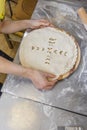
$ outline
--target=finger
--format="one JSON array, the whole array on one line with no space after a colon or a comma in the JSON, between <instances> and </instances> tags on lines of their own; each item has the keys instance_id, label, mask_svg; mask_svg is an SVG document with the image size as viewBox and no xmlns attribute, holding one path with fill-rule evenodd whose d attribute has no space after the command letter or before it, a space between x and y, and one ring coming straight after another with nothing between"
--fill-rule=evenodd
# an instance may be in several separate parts
<instances>
[{"instance_id":1,"label":"finger","mask_svg":"<svg viewBox=\"0 0 87 130\"><path fill-rule=\"evenodd\" d=\"M45 20L40 20L41 24L41 25L45 25L50 26L52 25L49 21Z\"/></svg>"},{"instance_id":2,"label":"finger","mask_svg":"<svg viewBox=\"0 0 87 130\"><path fill-rule=\"evenodd\" d=\"M47 78L49 82L54 82L52 81L57 82L58 81L58 77L50 78L49 77Z\"/></svg>"},{"instance_id":3,"label":"finger","mask_svg":"<svg viewBox=\"0 0 87 130\"><path fill-rule=\"evenodd\" d=\"M50 82L46 81L45 85L41 88L39 89L43 90L47 89L46 90L49 88L53 88L54 87L56 82Z\"/></svg>"},{"instance_id":4,"label":"finger","mask_svg":"<svg viewBox=\"0 0 87 130\"><path fill-rule=\"evenodd\" d=\"M55 27L51 22L49 26L54 28Z\"/></svg>"},{"instance_id":5,"label":"finger","mask_svg":"<svg viewBox=\"0 0 87 130\"><path fill-rule=\"evenodd\" d=\"M45 19L40 19L40 23L41 22L49 23L49 21Z\"/></svg>"},{"instance_id":6,"label":"finger","mask_svg":"<svg viewBox=\"0 0 87 130\"><path fill-rule=\"evenodd\" d=\"M50 90L54 88L56 86L50 85L46 86L43 90Z\"/></svg>"},{"instance_id":7,"label":"finger","mask_svg":"<svg viewBox=\"0 0 87 130\"><path fill-rule=\"evenodd\" d=\"M48 80L48 85L55 85L58 81L59 80Z\"/></svg>"},{"instance_id":8,"label":"finger","mask_svg":"<svg viewBox=\"0 0 87 130\"><path fill-rule=\"evenodd\" d=\"M45 20L40 21L41 24L50 24L50 22Z\"/></svg>"},{"instance_id":9,"label":"finger","mask_svg":"<svg viewBox=\"0 0 87 130\"><path fill-rule=\"evenodd\" d=\"M49 25L51 27L55 27L52 23L46 20L41 20L41 22L46 23L48 24L46 25Z\"/></svg>"},{"instance_id":10,"label":"finger","mask_svg":"<svg viewBox=\"0 0 87 130\"><path fill-rule=\"evenodd\" d=\"M53 78L57 76L55 75L50 73L44 72L44 75L50 78Z\"/></svg>"},{"instance_id":11,"label":"finger","mask_svg":"<svg viewBox=\"0 0 87 130\"><path fill-rule=\"evenodd\" d=\"M57 82L48 82L47 86L54 86L56 83Z\"/></svg>"},{"instance_id":12,"label":"finger","mask_svg":"<svg viewBox=\"0 0 87 130\"><path fill-rule=\"evenodd\" d=\"M49 78L48 80L49 82L53 82L53 80L55 84L58 80L52 79L54 78Z\"/></svg>"},{"instance_id":13,"label":"finger","mask_svg":"<svg viewBox=\"0 0 87 130\"><path fill-rule=\"evenodd\" d=\"M49 85L47 86L46 86L42 88L36 88L40 91L43 91L48 90L53 88L55 86Z\"/></svg>"},{"instance_id":14,"label":"finger","mask_svg":"<svg viewBox=\"0 0 87 130\"><path fill-rule=\"evenodd\" d=\"M48 27L51 25L49 23L43 23L39 26L41 27L39 28Z\"/></svg>"}]
</instances>

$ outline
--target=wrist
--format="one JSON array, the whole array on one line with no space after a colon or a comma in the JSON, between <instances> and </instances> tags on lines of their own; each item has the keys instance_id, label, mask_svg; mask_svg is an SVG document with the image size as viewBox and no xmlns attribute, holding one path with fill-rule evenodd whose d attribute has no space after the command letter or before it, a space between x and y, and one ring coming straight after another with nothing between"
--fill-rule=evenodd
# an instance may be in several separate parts
<instances>
[{"instance_id":1,"label":"wrist","mask_svg":"<svg viewBox=\"0 0 87 130\"><path fill-rule=\"evenodd\" d=\"M24 22L26 29L31 28L31 20L24 20Z\"/></svg>"},{"instance_id":2,"label":"wrist","mask_svg":"<svg viewBox=\"0 0 87 130\"><path fill-rule=\"evenodd\" d=\"M33 75L33 70L32 69L23 67L22 70L22 75L21 73L22 77L23 77L27 78L32 79Z\"/></svg>"}]
</instances>

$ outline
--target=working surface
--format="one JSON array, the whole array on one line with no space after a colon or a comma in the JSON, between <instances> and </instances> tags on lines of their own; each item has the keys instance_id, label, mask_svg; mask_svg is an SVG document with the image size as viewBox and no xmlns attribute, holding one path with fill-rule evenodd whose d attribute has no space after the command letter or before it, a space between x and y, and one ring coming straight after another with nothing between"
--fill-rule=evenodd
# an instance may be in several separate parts
<instances>
[{"instance_id":1,"label":"working surface","mask_svg":"<svg viewBox=\"0 0 87 130\"><path fill-rule=\"evenodd\" d=\"M0 130L59 130L58 127L61 126L80 126L85 129L81 129L83 130L87 130L87 117L86 117L71 113L61 110L59 110L55 108L32 101L18 98L10 95L8 94L3 94L0 101ZM73 129L68 129L71 130Z\"/></svg>"},{"instance_id":2,"label":"working surface","mask_svg":"<svg viewBox=\"0 0 87 130\"><path fill-rule=\"evenodd\" d=\"M32 18L36 19L43 18L49 19L56 27L59 27L64 29L74 36L78 42L81 48L82 55L80 65L77 71L72 75L64 80L59 82L55 87L55 88L49 91L43 92L45 91L39 91L33 86L32 82L26 79L10 75L7 78L4 84L2 91L3 92L11 93L12 94L21 97L34 100L34 101L38 101L42 103L48 104L52 106L57 106L55 107L61 108L78 113L83 115L87 115L87 60L86 62L87 56L87 33L80 20L76 12L77 8L77 4L73 6L70 4L62 3L57 0L51 1L49 3L49 0L39 0L35 10L33 14ZM17 55L14 62L19 63L18 54ZM80 2L78 6L81 6L82 2L81 4Z\"/></svg>"}]
</instances>

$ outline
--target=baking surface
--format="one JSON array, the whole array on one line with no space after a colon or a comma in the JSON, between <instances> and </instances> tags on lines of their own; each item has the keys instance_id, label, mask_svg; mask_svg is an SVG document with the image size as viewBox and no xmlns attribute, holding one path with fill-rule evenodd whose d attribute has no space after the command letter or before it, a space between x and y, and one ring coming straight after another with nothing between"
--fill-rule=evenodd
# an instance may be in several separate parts
<instances>
[{"instance_id":1,"label":"baking surface","mask_svg":"<svg viewBox=\"0 0 87 130\"><path fill-rule=\"evenodd\" d=\"M18 98L10 95L8 94L3 94L0 101L0 130L59 130L58 127L61 126L80 126L84 129L81 130L87 130L87 117L80 116L80 115L73 114L62 110L59 110L55 108L32 101L27 100Z\"/></svg>"},{"instance_id":2,"label":"baking surface","mask_svg":"<svg viewBox=\"0 0 87 130\"><path fill-rule=\"evenodd\" d=\"M47 104L65 109L79 113L87 115L87 33L78 16L76 11L78 7L74 5L74 4L72 1L73 5L75 6L72 6L72 4L67 4L62 2L62 3L57 0L51 1L49 3L49 0L39 0L39 1L33 14L32 18L36 19L43 18L47 19L52 22L55 26L63 29L73 35L76 39L81 49L81 61L79 67L74 74L62 81L58 82L54 88L55 89L53 89L49 91L40 91L36 89L33 85L31 81L23 78L11 75L8 75L3 87L2 92L5 92L10 93L19 97L21 97L34 100L37 101ZM15 60L16 63L19 63L18 55L17 53ZM78 6L82 6L80 2Z\"/></svg>"}]
</instances>

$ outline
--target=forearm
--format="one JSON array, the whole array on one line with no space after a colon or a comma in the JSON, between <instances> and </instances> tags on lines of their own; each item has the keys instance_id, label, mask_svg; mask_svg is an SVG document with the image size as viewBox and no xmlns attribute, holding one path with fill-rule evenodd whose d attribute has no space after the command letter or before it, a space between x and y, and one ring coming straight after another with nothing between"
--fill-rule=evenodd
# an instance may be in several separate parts
<instances>
[{"instance_id":1,"label":"forearm","mask_svg":"<svg viewBox=\"0 0 87 130\"><path fill-rule=\"evenodd\" d=\"M42 27L46 27L51 26L53 25L46 20L21 20L19 21L4 21L0 23L0 32L3 33L12 33L26 29L31 28L32 29L36 29Z\"/></svg>"},{"instance_id":2,"label":"forearm","mask_svg":"<svg viewBox=\"0 0 87 130\"><path fill-rule=\"evenodd\" d=\"M5 20L7 21L3 21L0 25L0 32L3 33L12 33L26 29L30 27L30 23L29 20L23 20L17 21Z\"/></svg>"},{"instance_id":3,"label":"forearm","mask_svg":"<svg viewBox=\"0 0 87 130\"><path fill-rule=\"evenodd\" d=\"M22 66L9 61L6 59L0 56L0 73L10 74L14 74L15 75L24 77L28 78L32 79L30 78L32 78L32 70L28 68L29 73L28 76L28 77L27 76L26 73L27 75L27 68L22 67Z\"/></svg>"},{"instance_id":4,"label":"forearm","mask_svg":"<svg viewBox=\"0 0 87 130\"><path fill-rule=\"evenodd\" d=\"M47 89L45 90L50 89L52 89L54 85L56 82L56 80L48 81L48 79L53 78L54 78L54 75L49 74L35 70L34 70L27 68L22 67L22 66L9 61L0 56L0 73L12 74L15 75L24 77L30 79L33 83L38 89Z\"/></svg>"}]
</instances>

